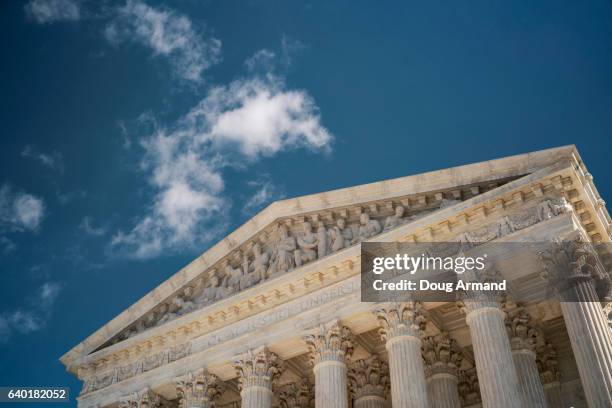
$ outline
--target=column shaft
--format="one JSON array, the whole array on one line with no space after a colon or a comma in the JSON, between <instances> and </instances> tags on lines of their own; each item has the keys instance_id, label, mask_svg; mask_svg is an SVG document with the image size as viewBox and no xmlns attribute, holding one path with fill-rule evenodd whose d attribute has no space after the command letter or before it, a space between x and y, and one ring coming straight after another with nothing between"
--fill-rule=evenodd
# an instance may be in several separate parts
<instances>
[{"instance_id":1,"label":"column shaft","mask_svg":"<svg viewBox=\"0 0 612 408\"><path fill-rule=\"evenodd\" d=\"M392 404L393 408L422 408L428 406L427 390L421 353L421 341L418 337L410 336L397 336L387 340L386 347L389 357L389 363L391 384Z\"/></svg>"},{"instance_id":2,"label":"column shaft","mask_svg":"<svg viewBox=\"0 0 612 408\"><path fill-rule=\"evenodd\" d=\"M432 374L427 380L427 385L429 397L430 405L431 408L460 408L461 406L457 385L458 380L456 376L448 373Z\"/></svg>"},{"instance_id":3,"label":"column shaft","mask_svg":"<svg viewBox=\"0 0 612 408\"><path fill-rule=\"evenodd\" d=\"M319 362L314 368L315 378L315 406L318 408L348 408L347 366L344 362L331 360Z\"/></svg>"},{"instance_id":4,"label":"column shaft","mask_svg":"<svg viewBox=\"0 0 612 408\"><path fill-rule=\"evenodd\" d=\"M349 328L342 325L336 320L320 326L315 333L303 336L311 352L311 360L314 367L315 381L315 403L317 408L348 408L348 381L347 374L348 370L347 363L353 351L353 336Z\"/></svg>"},{"instance_id":5,"label":"column shaft","mask_svg":"<svg viewBox=\"0 0 612 408\"><path fill-rule=\"evenodd\" d=\"M529 350L523 349L521 350L513 350L512 353L513 358L517 371L521 392L525 400L525 402L529 407L540 408L545 408L548 406L541 381L536 362L536 357L535 353Z\"/></svg>"},{"instance_id":6,"label":"column shaft","mask_svg":"<svg viewBox=\"0 0 612 408\"><path fill-rule=\"evenodd\" d=\"M497 304L479 306L472 304L466 318L470 331L475 358L477 371L482 399L483 408L518 408L523 407L518 379L512 356L504 322L504 314Z\"/></svg>"},{"instance_id":7,"label":"column shaft","mask_svg":"<svg viewBox=\"0 0 612 408\"><path fill-rule=\"evenodd\" d=\"M575 284L562 296L561 301L567 296L578 301L570 302L561 302L561 308L570 339L586 398L589 405L594 407L612 406L612 336L607 325L601 305L598 300L592 281L583 281Z\"/></svg>"},{"instance_id":8,"label":"column shaft","mask_svg":"<svg viewBox=\"0 0 612 408\"><path fill-rule=\"evenodd\" d=\"M379 396L365 396L360 398L359 398L354 401L354 408L386 408L386 402L384 398Z\"/></svg>"},{"instance_id":9,"label":"column shaft","mask_svg":"<svg viewBox=\"0 0 612 408\"><path fill-rule=\"evenodd\" d=\"M272 407L272 392L270 388L259 386L251 386L243 390L241 394L242 400L242 408L259 408Z\"/></svg>"}]
</instances>

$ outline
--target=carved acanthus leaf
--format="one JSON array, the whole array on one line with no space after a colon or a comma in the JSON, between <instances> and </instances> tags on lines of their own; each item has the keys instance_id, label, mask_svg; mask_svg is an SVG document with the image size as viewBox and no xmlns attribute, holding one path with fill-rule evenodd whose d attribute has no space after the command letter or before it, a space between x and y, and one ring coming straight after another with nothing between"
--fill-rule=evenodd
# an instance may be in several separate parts
<instances>
[{"instance_id":1,"label":"carved acanthus leaf","mask_svg":"<svg viewBox=\"0 0 612 408\"><path fill-rule=\"evenodd\" d=\"M255 350L250 350L241 358L234 362L234 366L239 376L240 388L243 389L253 386L260 386L270 388L273 384L280 376L283 365L282 361L277 354L270 352L265 346Z\"/></svg>"},{"instance_id":2,"label":"carved acanthus leaf","mask_svg":"<svg viewBox=\"0 0 612 408\"><path fill-rule=\"evenodd\" d=\"M422 353L425 363L425 368L427 376L429 376L440 373L445 373L457 375L457 370L460 368L463 358L461 351L456 341L450 337L447 332L442 332L436 335L425 337L422 341Z\"/></svg>"},{"instance_id":3,"label":"carved acanthus leaf","mask_svg":"<svg viewBox=\"0 0 612 408\"><path fill-rule=\"evenodd\" d=\"M411 302L389 303L375 311L380 327L379 333L384 341L397 336L409 336L420 337L426 324L426 317L424 308L422 302L410 301Z\"/></svg>"},{"instance_id":4,"label":"carved acanthus leaf","mask_svg":"<svg viewBox=\"0 0 612 408\"><path fill-rule=\"evenodd\" d=\"M373 355L368 358L358 360L351 364L348 375L350 390L354 399L358 399L362 397L373 396L385 398L390 386L389 371L387 363L381 360L378 355Z\"/></svg>"},{"instance_id":5,"label":"carved acanthus leaf","mask_svg":"<svg viewBox=\"0 0 612 408\"><path fill-rule=\"evenodd\" d=\"M311 355L311 364L316 365L321 362L326 361L338 361L347 363L353 353L354 347L354 340L353 335L349 328L343 325L338 321L333 321L325 325L321 325L313 334L309 334L303 337L309 348Z\"/></svg>"}]
</instances>

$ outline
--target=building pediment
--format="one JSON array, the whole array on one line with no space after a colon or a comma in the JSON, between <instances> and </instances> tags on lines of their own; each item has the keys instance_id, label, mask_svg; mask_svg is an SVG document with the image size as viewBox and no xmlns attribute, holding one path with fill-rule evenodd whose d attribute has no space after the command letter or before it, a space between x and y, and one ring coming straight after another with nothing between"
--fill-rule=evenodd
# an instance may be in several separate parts
<instances>
[{"instance_id":1,"label":"building pediment","mask_svg":"<svg viewBox=\"0 0 612 408\"><path fill-rule=\"evenodd\" d=\"M573 146L559 148L412 176L275 202L226 237L195 260L62 357L62 361L70 368L76 359L139 335L151 329L166 325L190 313L213 305L251 288L319 261L356 245L363 240L372 240L384 233L418 221L436 212L496 189L513 181L578 156Z\"/></svg>"}]
</instances>

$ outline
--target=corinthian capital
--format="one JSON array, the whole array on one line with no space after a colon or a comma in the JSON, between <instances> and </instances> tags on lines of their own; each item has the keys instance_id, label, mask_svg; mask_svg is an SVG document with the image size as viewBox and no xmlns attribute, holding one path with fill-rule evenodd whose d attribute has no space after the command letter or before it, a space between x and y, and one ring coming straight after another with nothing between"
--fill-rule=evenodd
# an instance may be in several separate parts
<instances>
[{"instance_id":1,"label":"corinthian capital","mask_svg":"<svg viewBox=\"0 0 612 408\"><path fill-rule=\"evenodd\" d=\"M537 349L537 360L536 360L542 384L548 384L559 380L560 374L558 367L558 363L556 349L548 342Z\"/></svg>"},{"instance_id":2,"label":"corinthian capital","mask_svg":"<svg viewBox=\"0 0 612 408\"><path fill-rule=\"evenodd\" d=\"M287 384L281 389L279 394L280 408L309 408L314 406L314 390L312 385L307 379L303 379L298 382Z\"/></svg>"},{"instance_id":3,"label":"corinthian capital","mask_svg":"<svg viewBox=\"0 0 612 408\"><path fill-rule=\"evenodd\" d=\"M540 337L540 333L535 326L532 317L522 304L514 304L511 302L505 302L502 307L506 313L505 323L511 346L513 350L528 350L535 351L538 341Z\"/></svg>"},{"instance_id":4,"label":"corinthian capital","mask_svg":"<svg viewBox=\"0 0 612 408\"><path fill-rule=\"evenodd\" d=\"M321 325L316 333L304 336L303 339L307 344L311 354L311 363L315 365L324 361L337 361L347 363L354 349L353 345L354 341L352 333L348 327L341 325L339 321L333 321L325 325Z\"/></svg>"},{"instance_id":5,"label":"corinthian capital","mask_svg":"<svg viewBox=\"0 0 612 408\"><path fill-rule=\"evenodd\" d=\"M215 402L221 395L225 389L224 385L215 374L210 374L202 368L194 372L190 372L184 377L177 380L177 389L180 399L181 408L190 408L194 407L201 408L214 408Z\"/></svg>"},{"instance_id":6,"label":"corinthian capital","mask_svg":"<svg viewBox=\"0 0 612 408\"><path fill-rule=\"evenodd\" d=\"M426 320L422 302L410 301L411 302L391 303L374 311L379 323L380 328L379 332L383 340L386 341L397 336L405 336L420 337L424 328Z\"/></svg>"},{"instance_id":7,"label":"corinthian capital","mask_svg":"<svg viewBox=\"0 0 612 408\"><path fill-rule=\"evenodd\" d=\"M351 392L356 400L357 399L368 396L377 396L385 398L390 385L389 372L387 363L381 360L378 355L373 355L367 359L362 359L355 362L350 366L348 377Z\"/></svg>"},{"instance_id":8,"label":"corinthian capital","mask_svg":"<svg viewBox=\"0 0 612 408\"><path fill-rule=\"evenodd\" d=\"M458 370L459 377L458 390L462 406L467 406L475 404L481 401L479 383L477 375L476 368L474 367L469 369L463 370Z\"/></svg>"},{"instance_id":9,"label":"corinthian capital","mask_svg":"<svg viewBox=\"0 0 612 408\"><path fill-rule=\"evenodd\" d=\"M277 380L281 373L282 365L282 361L277 354L270 352L266 347L262 347L255 350L250 350L241 358L234 362L234 366L239 376L240 385L241 389L256 386L266 387L271 389L273 383Z\"/></svg>"},{"instance_id":10,"label":"corinthian capital","mask_svg":"<svg viewBox=\"0 0 612 408\"><path fill-rule=\"evenodd\" d=\"M165 400L157 394L151 390L151 389L147 388L140 391L124 397L119 401L119 408L161 408Z\"/></svg>"},{"instance_id":11,"label":"corinthian capital","mask_svg":"<svg viewBox=\"0 0 612 408\"><path fill-rule=\"evenodd\" d=\"M555 291L560 292L578 282L593 279L601 279L603 276L601 268L596 254L590 243L584 241L579 238L574 240L564 241L558 240L554 242L546 249L538 253L539 258L542 263L543 269L540 275Z\"/></svg>"},{"instance_id":12,"label":"corinthian capital","mask_svg":"<svg viewBox=\"0 0 612 408\"><path fill-rule=\"evenodd\" d=\"M461 351L455 340L451 338L447 332L443 332L436 335L425 337L422 343L422 352L425 363L426 374L428 377L435 374L446 374L457 375L457 370L461 365L463 358Z\"/></svg>"}]
</instances>

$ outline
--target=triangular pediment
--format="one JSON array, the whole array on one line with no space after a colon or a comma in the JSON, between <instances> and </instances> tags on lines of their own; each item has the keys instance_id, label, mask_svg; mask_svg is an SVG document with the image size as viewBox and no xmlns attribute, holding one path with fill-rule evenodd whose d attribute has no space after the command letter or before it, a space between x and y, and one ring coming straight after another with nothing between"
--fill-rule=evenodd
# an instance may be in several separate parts
<instances>
[{"instance_id":1,"label":"triangular pediment","mask_svg":"<svg viewBox=\"0 0 612 408\"><path fill-rule=\"evenodd\" d=\"M269 206L219 242L62 357L62 361L68 366L76 359L130 338L149 329L163 325L180 316L206 307L244 290L317 261L365 240L375 239L377 235L409 223L434 212L470 199L577 155L573 145L537 152L368 184L274 202Z\"/></svg>"}]
</instances>

